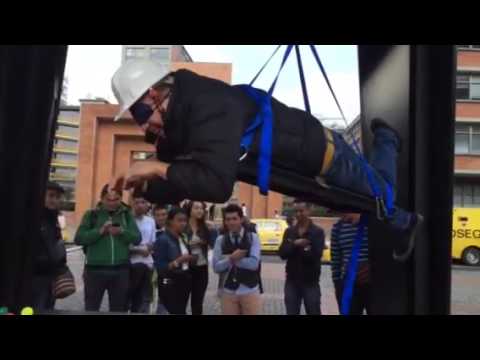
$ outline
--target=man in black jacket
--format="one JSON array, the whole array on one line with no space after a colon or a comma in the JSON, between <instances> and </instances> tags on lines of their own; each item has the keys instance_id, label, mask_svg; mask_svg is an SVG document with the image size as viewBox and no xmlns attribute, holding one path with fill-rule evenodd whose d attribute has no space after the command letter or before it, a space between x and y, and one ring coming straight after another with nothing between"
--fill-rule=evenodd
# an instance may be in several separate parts
<instances>
[{"instance_id":1,"label":"man in black jacket","mask_svg":"<svg viewBox=\"0 0 480 360\"><path fill-rule=\"evenodd\" d=\"M295 211L297 222L295 226L289 228L285 231L282 243L279 250L279 254L282 259L286 261L285 304L288 315L299 315L302 302L303 301L307 315L321 315L320 303L321 293L319 284L321 269L321 259L323 252L325 241L323 230L313 224L310 218L310 204L300 200L295 200Z\"/></svg>"},{"instance_id":2,"label":"man in black jacket","mask_svg":"<svg viewBox=\"0 0 480 360\"><path fill-rule=\"evenodd\" d=\"M34 262L32 282L32 301L33 307L36 311L53 310L55 303L55 299L53 295L53 287L56 277L62 274L66 269L66 251L58 219L61 196L64 194L63 188L55 182L48 182L45 198L45 207L44 207L41 221L40 236L35 242Z\"/></svg>"},{"instance_id":3,"label":"man in black jacket","mask_svg":"<svg viewBox=\"0 0 480 360\"><path fill-rule=\"evenodd\" d=\"M126 174L120 174L111 183L112 187L129 189L134 188L142 192L149 201L159 203L175 203L187 198L192 200L222 203L230 198L236 180L252 183L250 176L252 168L256 170L258 156L262 157L261 131L257 131L248 152L242 151L240 144L245 131L259 112L256 100L244 88L199 75L187 70L169 71L168 67L146 60L128 61L112 77L112 89L121 106L120 112L115 120L119 120L125 112L130 111L134 119L146 134L146 141L156 145L158 161L136 162ZM271 165L313 179L325 179L327 183L358 193L373 196L365 169L358 157L340 135L326 128L315 118L304 111L287 106L271 97L271 110L273 117ZM396 132L380 119L371 122L375 137L372 165L373 176L383 194L387 194L387 182L395 192L396 177L396 160L400 146L400 140ZM408 234L408 238L413 241L416 226L421 218L396 207L388 220L393 227ZM280 185L272 179L269 185L272 190L278 189ZM265 100L266 93L260 90L256 93Z\"/></svg>"}]
</instances>

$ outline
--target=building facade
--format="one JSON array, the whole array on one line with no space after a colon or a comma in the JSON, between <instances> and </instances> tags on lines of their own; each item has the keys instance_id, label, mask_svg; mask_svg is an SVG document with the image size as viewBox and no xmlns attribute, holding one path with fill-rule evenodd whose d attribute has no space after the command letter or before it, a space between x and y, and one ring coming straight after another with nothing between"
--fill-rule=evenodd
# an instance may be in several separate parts
<instances>
[{"instance_id":1,"label":"building facade","mask_svg":"<svg viewBox=\"0 0 480 360\"><path fill-rule=\"evenodd\" d=\"M75 205L75 197L76 181L78 162L78 149L80 118L80 106L61 106L60 108L56 131L53 144L53 148L50 166L49 180L59 183L65 190L65 202L64 206L65 210L73 210Z\"/></svg>"},{"instance_id":2,"label":"building facade","mask_svg":"<svg viewBox=\"0 0 480 360\"><path fill-rule=\"evenodd\" d=\"M133 59L148 59L157 61L163 63L169 64L173 62L192 62L192 59L183 45L122 45L122 64Z\"/></svg>"},{"instance_id":3,"label":"building facade","mask_svg":"<svg viewBox=\"0 0 480 360\"><path fill-rule=\"evenodd\" d=\"M455 147L454 186L453 203L455 207L480 207L480 45L457 45L456 103ZM361 137L360 117L356 117L345 133L352 134L359 141Z\"/></svg>"},{"instance_id":4,"label":"building facade","mask_svg":"<svg viewBox=\"0 0 480 360\"><path fill-rule=\"evenodd\" d=\"M457 45L456 114L455 139L455 171L454 194L454 207L480 207L480 45Z\"/></svg>"}]
</instances>

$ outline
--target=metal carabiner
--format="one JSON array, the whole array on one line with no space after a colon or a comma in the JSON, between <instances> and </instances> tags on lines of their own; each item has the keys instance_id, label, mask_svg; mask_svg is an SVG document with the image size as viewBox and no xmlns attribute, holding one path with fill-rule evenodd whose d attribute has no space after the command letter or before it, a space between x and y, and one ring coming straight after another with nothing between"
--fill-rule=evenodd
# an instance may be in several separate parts
<instances>
[{"instance_id":1,"label":"metal carabiner","mask_svg":"<svg viewBox=\"0 0 480 360\"><path fill-rule=\"evenodd\" d=\"M377 197L375 198L376 202L377 218L379 221L384 221L385 219L385 215L387 214L387 210L385 206L385 204L382 197Z\"/></svg>"}]
</instances>

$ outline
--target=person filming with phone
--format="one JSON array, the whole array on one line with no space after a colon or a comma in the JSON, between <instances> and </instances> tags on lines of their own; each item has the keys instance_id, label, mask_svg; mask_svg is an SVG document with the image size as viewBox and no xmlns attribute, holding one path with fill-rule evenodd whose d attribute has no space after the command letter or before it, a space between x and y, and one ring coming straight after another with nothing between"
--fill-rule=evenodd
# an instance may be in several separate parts
<instances>
[{"instance_id":1,"label":"person filming with phone","mask_svg":"<svg viewBox=\"0 0 480 360\"><path fill-rule=\"evenodd\" d=\"M108 291L110 312L126 312L129 283L129 260L130 254L129 245L139 245L142 237L129 208L121 202L121 193L117 191L108 189L108 184L101 191L101 200L95 209L88 210L84 215L75 236L75 243L86 248L84 284L85 288L85 311L99 311L105 291Z\"/></svg>"}]
</instances>

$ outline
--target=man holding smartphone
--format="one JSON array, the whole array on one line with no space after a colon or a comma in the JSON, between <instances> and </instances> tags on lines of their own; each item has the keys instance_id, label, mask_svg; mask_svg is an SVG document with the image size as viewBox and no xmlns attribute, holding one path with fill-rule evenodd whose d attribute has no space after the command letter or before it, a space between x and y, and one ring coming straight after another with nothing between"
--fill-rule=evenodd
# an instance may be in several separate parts
<instances>
[{"instance_id":1,"label":"man holding smartphone","mask_svg":"<svg viewBox=\"0 0 480 360\"><path fill-rule=\"evenodd\" d=\"M241 207L237 205L231 204L225 208L224 213L225 233L219 237L215 243L213 258L213 268L216 273L220 274L221 284L221 293L222 311L223 315L257 315L260 311L261 306L260 291L260 274L259 270L261 253L260 248L260 243L257 234L248 231L243 225L243 212Z\"/></svg>"},{"instance_id":2,"label":"man holding smartphone","mask_svg":"<svg viewBox=\"0 0 480 360\"><path fill-rule=\"evenodd\" d=\"M87 248L86 254L84 278L85 286L85 311L99 311L105 291L108 291L110 312L122 312L126 311L129 282L129 248L131 244L138 245L141 240L141 235L129 208L122 204L120 192L108 189L108 184L101 191L101 201L95 209L88 210L83 217L75 237L76 244Z\"/></svg>"},{"instance_id":3,"label":"man holding smartphone","mask_svg":"<svg viewBox=\"0 0 480 360\"><path fill-rule=\"evenodd\" d=\"M286 266L285 303L287 315L299 315L302 302L303 301L307 315L321 315L321 309L320 302L321 294L319 285L321 269L321 259L323 252L325 242L324 233L322 229L314 225L310 218L311 205L300 199L296 199L294 203L295 209L296 225L287 229L284 234L283 240L279 250L279 254L282 259L287 261Z\"/></svg>"}]
</instances>

